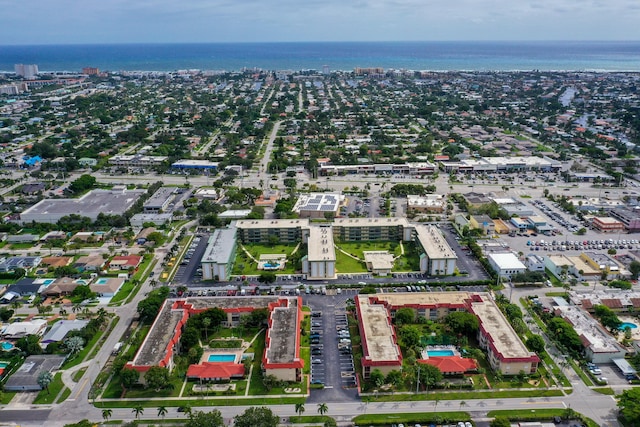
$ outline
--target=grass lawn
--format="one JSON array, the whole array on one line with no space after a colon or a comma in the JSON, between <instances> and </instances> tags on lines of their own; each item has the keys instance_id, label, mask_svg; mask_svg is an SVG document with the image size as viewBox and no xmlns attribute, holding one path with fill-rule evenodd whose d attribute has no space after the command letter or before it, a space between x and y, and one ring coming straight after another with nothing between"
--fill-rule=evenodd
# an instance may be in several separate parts
<instances>
[{"instance_id":1,"label":"grass lawn","mask_svg":"<svg viewBox=\"0 0 640 427\"><path fill-rule=\"evenodd\" d=\"M507 418L511 421L534 421L538 420L543 421L550 421L555 416L559 416L561 417L566 414L567 409L555 409L537 408L534 410L494 410L488 412L487 416L491 418L500 417ZM573 413L577 416L581 418L584 423L589 427L598 427L598 425L592 420L576 412Z\"/></svg>"},{"instance_id":2,"label":"grass lawn","mask_svg":"<svg viewBox=\"0 0 640 427\"><path fill-rule=\"evenodd\" d=\"M52 404L60 392L64 387L61 377L63 373L59 372L55 374L52 382L49 385L48 390L41 390L33 402L35 404Z\"/></svg>"},{"instance_id":3,"label":"grass lawn","mask_svg":"<svg viewBox=\"0 0 640 427\"><path fill-rule=\"evenodd\" d=\"M18 392L10 391L3 391L0 395L0 404L6 404L10 403L10 402L17 393Z\"/></svg>"},{"instance_id":4,"label":"grass lawn","mask_svg":"<svg viewBox=\"0 0 640 427\"><path fill-rule=\"evenodd\" d=\"M73 374L72 378L74 382L78 382L82 377L86 371L87 368L86 367L80 369Z\"/></svg>"},{"instance_id":5,"label":"grass lawn","mask_svg":"<svg viewBox=\"0 0 640 427\"><path fill-rule=\"evenodd\" d=\"M415 423L427 424L433 422L448 422L470 421L470 413L459 411L453 411L451 412L437 412L409 413L375 414L365 414L354 417L352 421L359 425L385 425L402 423L412 425Z\"/></svg>"},{"instance_id":6,"label":"grass lawn","mask_svg":"<svg viewBox=\"0 0 640 427\"><path fill-rule=\"evenodd\" d=\"M92 349L98 342L105 332L106 331L100 330L94 336L85 346L85 347L72 358L67 360L62 367L62 369L68 369L77 365L83 362L86 357Z\"/></svg>"},{"instance_id":7,"label":"grass lawn","mask_svg":"<svg viewBox=\"0 0 640 427\"><path fill-rule=\"evenodd\" d=\"M26 249L30 249L34 247L34 244L32 243L13 243L9 245L12 250Z\"/></svg>"},{"instance_id":8,"label":"grass lawn","mask_svg":"<svg viewBox=\"0 0 640 427\"><path fill-rule=\"evenodd\" d=\"M387 395L370 398L372 401L385 402L408 401L445 400L459 400L490 399L498 399L514 397L543 397L564 396L563 390L547 390L549 389L539 390L515 390L493 391L475 391L447 392L434 392L406 395Z\"/></svg>"},{"instance_id":9,"label":"grass lawn","mask_svg":"<svg viewBox=\"0 0 640 427\"><path fill-rule=\"evenodd\" d=\"M336 271L340 273L364 273L368 271L364 263L358 260L356 260L345 254L339 251L336 251Z\"/></svg>"},{"instance_id":10,"label":"grass lawn","mask_svg":"<svg viewBox=\"0 0 640 427\"><path fill-rule=\"evenodd\" d=\"M131 280L127 280L121 287L116 294L110 299L109 306L119 305L120 302L126 299L133 290L135 288L135 284Z\"/></svg>"},{"instance_id":11,"label":"grass lawn","mask_svg":"<svg viewBox=\"0 0 640 427\"><path fill-rule=\"evenodd\" d=\"M293 405L306 402L304 397L284 397L272 398L266 397L244 398L222 399L212 400L214 399L204 399L199 397L192 400L182 400L163 399L162 404L166 407L178 407L188 405L193 408L213 405L220 406L245 406ZM96 406L100 408L133 408L140 405L145 408L158 408L158 400L148 401L141 400L129 402L119 399L111 401L100 401Z\"/></svg>"},{"instance_id":12,"label":"grass lawn","mask_svg":"<svg viewBox=\"0 0 640 427\"><path fill-rule=\"evenodd\" d=\"M364 241L362 242L345 242L337 244L337 246L346 252L359 258L364 260L364 251L388 251L395 256L399 256L401 253L401 249L398 242L386 241Z\"/></svg>"},{"instance_id":13,"label":"grass lawn","mask_svg":"<svg viewBox=\"0 0 640 427\"><path fill-rule=\"evenodd\" d=\"M67 399L71 394L71 389L65 387L64 390L61 395L56 402L57 403L61 403Z\"/></svg>"},{"instance_id":14,"label":"grass lawn","mask_svg":"<svg viewBox=\"0 0 640 427\"><path fill-rule=\"evenodd\" d=\"M272 245L248 244L243 246L257 261L260 257L260 255L269 254L285 254L288 259L297 245ZM258 265L238 246L232 274L235 275L258 275L264 271L257 269ZM296 273L296 266L289 261L287 261L284 269L275 271L276 274L291 274Z\"/></svg>"},{"instance_id":15,"label":"grass lawn","mask_svg":"<svg viewBox=\"0 0 640 427\"><path fill-rule=\"evenodd\" d=\"M320 425L324 425L325 422L333 420L333 418L325 415L313 415L311 416L293 416L289 417L289 422L295 424L310 424L314 423Z\"/></svg>"}]
</instances>

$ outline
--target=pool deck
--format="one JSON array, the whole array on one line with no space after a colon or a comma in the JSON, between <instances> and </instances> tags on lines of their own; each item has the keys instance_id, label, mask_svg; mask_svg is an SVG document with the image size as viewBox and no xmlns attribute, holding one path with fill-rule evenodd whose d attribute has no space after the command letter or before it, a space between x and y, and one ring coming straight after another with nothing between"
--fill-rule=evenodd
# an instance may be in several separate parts
<instances>
[{"instance_id":1,"label":"pool deck","mask_svg":"<svg viewBox=\"0 0 640 427\"><path fill-rule=\"evenodd\" d=\"M618 316L621 322L626 323L630 323L638 325L638 320L633 317L621 315L622 316ZM631 334L631 340L640 340L640 326L635 328L630 328ZM624 331L620 331L622 332L618 334L617 339L621 342L624 338Z\"/></svg>"},{"instance_id":2,"label":"pool deck","mask_svg":"<svg viewBox=\"0 0 640 427\"><path fill-rule=\"evenodd\" d=\"M422 359L426 360L430 357L428 353L430 351L449 351L453 354L449 354L445 356L460 356L460 353L456 347L452 345L442 345L438 346L429 346L422 351ZM443 357L441 356L430 356L433 357Z\"/></svg>"},{"instance_id":3,"label":"pool deck","mask_svg":"<svg viewBox=\"0 0 640 427\"><path fill-rule=\"evenodd\" d=\"M209 362L209 355L231 355L235 356L234 363L238 363L242 360L243 349L237 349L222 348L218 349L205 349L199 363ZM212 362L215 363L217 362Z\"/></svg>"}]
</instances>

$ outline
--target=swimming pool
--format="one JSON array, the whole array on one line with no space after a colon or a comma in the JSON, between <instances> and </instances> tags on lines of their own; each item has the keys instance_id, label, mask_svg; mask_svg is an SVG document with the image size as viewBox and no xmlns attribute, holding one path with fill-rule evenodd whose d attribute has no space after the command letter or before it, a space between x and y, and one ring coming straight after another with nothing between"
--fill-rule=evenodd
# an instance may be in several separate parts
<instances>
[{"instance_id":1,"label":"swimming pool","mask_svg":"<svg viewBox=\"0 0 640 427\"><path fill-rule=\"evenodd\" d=\"M633 329L637 329L639 327L635 324L630 322L623 322L618 329L621 331L623 331L627 328Z\"/></svg>"},{"instance_id":2,"label":"swimming pool","mask_svg":"<svg viewBox=\"0 0 640 427\"><path fill-rule=\"evenodd\" d=\"M271 269L276 269L280 267L280 264L278 263L265 263L264 266L264 268Z\"/></svg>"},{"instance_id":3,"label":"swimming pool","mask_svg":"<svg viewBox=\"0 0 640 427\"><path fill-rule=\"evenodd\" d=\"M427 353L429 357L439 357L454 356L455 352L452 350L448 350L444 349L446 350L427 350Z\"/></svg>"},{"instance_id":4,"label":"swimming pool","mask_svg":"<svg viewBox=\"0 0 640 427\"><path fill-rule=\"evenodd\" d=\"M6 368L9 364L8 362L0 362L0 369L2 369Z\"/></svg>"},{"instance_id":5,"label":"swimming pool","mask_svg":"<svg viewBox=\"0 0 640 427\"><path fill-rule=\"evenodd\" d=\"M47 286L55 282L55 279L48 278L46 279L42 279L42 284Z\"/></svg>"},{"instance_id":6,"label":"swimming pool","mask_svg":"<svg viewBox=\"0 0 640 427\"><path fill-rule=\"evenodd\" d=\"M208 357L207 361L210 362L218 363L227 362L235 362L236 360L236 355L232 354L210 354Z\"/></svg>"},{"instance_id":7,"label":"swimming pool","mask_svg":"<svg viewBox=\"0 0 640 427\"><path fill-rule=\"evenodd\" d=\"M102 285L107 284L108 280L107 278L100 278L96 280L95 284L100 285Z\"/></svg>"},{"instance_id":8,"label":"swimming pool","mask_svg":"<svg viewBox=\"0 0 640 427\"><path fill-rule=\"evenodd\" d=\"M4 342L1 343L0 346L4 351L8 351L12 350L15 346L12 343L4 341Z\"/></svg>"}]
</instances>

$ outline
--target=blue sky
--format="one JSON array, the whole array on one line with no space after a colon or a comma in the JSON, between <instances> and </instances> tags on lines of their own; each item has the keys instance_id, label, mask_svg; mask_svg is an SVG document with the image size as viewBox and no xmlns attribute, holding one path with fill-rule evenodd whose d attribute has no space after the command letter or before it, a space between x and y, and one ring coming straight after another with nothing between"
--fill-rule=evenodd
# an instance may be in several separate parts
<instances>
[{"instance_id":1,"label":"blue sky","mask_svg":"<svg viewBox=\"0 0 640 427\"><path fill-rule=\"evenodd\" d=\"M0 0L0 44L118 43L308 41L485 40L640 40L640 2L636 0L347 0L58 0Z\"/></svg>"}]
</instances>

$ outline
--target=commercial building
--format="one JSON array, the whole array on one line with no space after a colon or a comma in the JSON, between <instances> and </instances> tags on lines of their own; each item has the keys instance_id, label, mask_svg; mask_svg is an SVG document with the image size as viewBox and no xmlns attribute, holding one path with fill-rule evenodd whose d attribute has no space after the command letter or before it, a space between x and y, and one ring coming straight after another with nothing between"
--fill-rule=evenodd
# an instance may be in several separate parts
<instances>
[{"instance_id":1,"label":"commercial building","mask_svg":"<svg viewBox=\"0 0 640 427\"><path fill-rule=\"evenodd\" d=\"M618 342L615 338L605 331L598 321L580 308L576 306L556 306L554 309L555 314L560 316L572 325L576 332L580 337L583 345L586 357L594 363L612 363L612 359L624 358L626 351Z\"/></svg>"},{"instance_id":2,"label":"commercial building","mask_svg":"<svg viewBox=\"0 0 640 427\"><path fill-rule=\"evenodd\" d=\"M177 188L175 187L160 187L143 205L143 211L145 214L160 213L164 212L166 209L174 199L176 194Z\"/></svg>"},{"instance_id":3,"label":"commercial building","mask_svg":"<svg viewBox=\"0 0 640 427\"><path fill-rule=\"evenodd\" d=\"M450 313L458 311L469 311L477 316L480 324L478 335L478 341L488 354L488 359L493 369L505 375L516 375L522 370L527 373L536 372L539 361L538 356L528 350L494 302L488 294L472 294L465 292L427 292L422 293L389 293L370 295L359 295L354 300L363 349L363 375L366 379L375 368L386 374L392 370L402 369L402 355L399 348L392 320L398 310L405 307L413 309L417 316L434 321L444 318Z\"/></svg>"},{"instance_id":4,"label":"commercial building","mask_svg":"<svg viewBox=\"0 0 640 427\"><path fill-rule=\"evenodd\" d=\"M343 195L336 193L312 193L300 195L292 210L300 216L300 218L326 218L328 214L333 218L337 216L340 208L345 199Z\"/></svg>"},{"instance_id":5,"label":"commercial building","mask_svg":"<svg viewBox=\"0 0 640 427\"><path fill-rule=\"evenodd\" d=\"M17 222L24 224L32 222L47 223L56 223L63 217L73 214L89 218L94 222L99 214L110 215L122 215L136 202L141 195L145 193L145 190L125 190L93 190L78 199L44 199L21 213Z\"/></svg>"},{"instance_id":6,"label":"commercial building","mask_svg":"<svg viewBox=\"0 0 640 427\"><path fill-rule=\"evenodd\" d=\"M411 175L429 175L434 173L436 169L436 165L429 162L417 162L413 163L389 164L366 164L340 165L335 165L321 164L318 170L319 176L340 175L362 174L387 175L394 174Z\"/></svg>"},{"instance_id":7,"label":"commercial building","mask_svg":"<svg viewBox=\"0 0 640 427\"><path fill-rule=\"evenodd\" d=\"M204 280L210 280L229 281L231 274L237 246L237 229L232 224L229 228L217 229L209 238L207 247L201 260L202 272L202 276Z\"/></svg>"},{"instance_id":8,"label":"commercial building","mask_svg":"<svg viewBox=\"0 0 640 427\"><path fill-rule=\"evenodd\" d=\"M441 168L448 173L454 172L461 173L485 173L508 172L534 171L549 172L558 172L562 167L562 163L547 157L485 157L464 159L457 161L441 161Z\"/></svg>"},{"instance_id":9,"label":"commercial building","mask_svg":"<svg viewBox=\"0 0 640 427\"><path fill-rule=\"evenodd\" d=\"M632 209L620 208L618 209L614 209L610 211L610 215L614 218L620 221L624 224L625 230L630 233L640 232L640 209Z\"/></svg>"},{"instance_id":10,"label":"commercial building","mask_svg":"<svg viewBox=\"0 0 640 427\"><path fill-rule=\"evenodd\" d=\"M594 217L592 220L592 226L597 230L604 233L619 233L625 231L625 226L623 222L614 218L608 217Z\"/></svg>"},{"instance_id":11,"label":"commercial building","mask_svg":"<svg viewBox=\"0 0 640 427\"><path fill-rule=\"evenodd\" d=\"M167 156L151 156L139 154L133 155L115 155L109 159L109 164L113 166L130 167L143 168L154 167L159 166L166 162L168 158Z\"/></svg>"},{"instance_id":12,"label":"commercial building","mask_svg":"<svg viewBox=\"0 0 640 427\"><path fill-rule=\"evenodd\" d=\"M407 195L407 213L442 213L446 205L446 201L443 195L431 194L425 196L413 195Z\"/></svg>"},{"instance_id":13,"label":"commercial building","mask_svg":"<svg viewBox=\"0 0 640 427\"><path fill-rule=\"evenodd\" d=\"M619 313L634 313L640 311L640 291L609 288L604 290L588 291L570 291L569 296L571 303L591 313L593 312L596 305L603 305Z\"/></svg>"},{"instance_id":14,"label":"commercial building","mask_svg":"<svg viewBox=\"0 0 640 427\"><path fill-rule=\"evenodd\" d=\"M510 252L508 253L491 253L487 255L489 263L495 272L502 278L509 280L515 275L524 273L527 269L527 268L518 258L515 254Z\"/></svg>"},{"instance_id":15,"label":"commercial building","mask_svg":"<svg viewBox=\"0 0 640 427\"><path fill-rule=\"evenodd\" d=\"M471 215L469 220L470 224L470 228L475 229L481 230L484 235L491 235L495 234L495 224L492 219L487 215Z\"/></svg>"},{"instance_id":16,"label":"commercial building","mask_svg":"<svg viewBox=\"0 0 640 427\"><path fill-rule=\"evenodd\" d=\"M172 163L171 167L175 169L188 170L205 170L214 171L218 169L219 163L206 160L185 159Z\"/></svg>"},{"instance_id":17,"label":"commercial building","mask_svg":"<svg viewBox=\"0 0 640 427\"><path fill-rule=\"evenodd\" d=\"M156 226L161 226L171 222L173 218L173 213L159 213L143 214L141 213L133 215L130 219L129 222L132 227L139 228L143 227L145 223L146 224L150 223Z\"/></svg>"}]
</instances>

